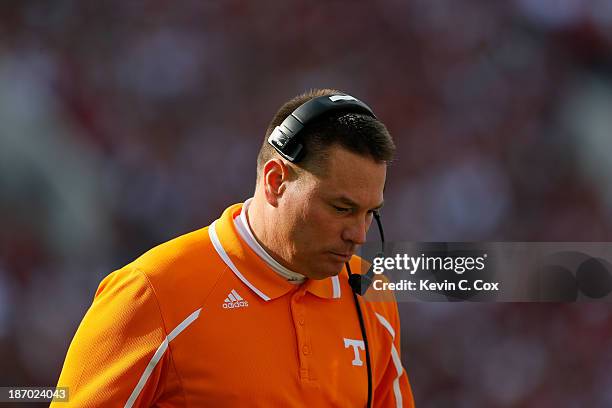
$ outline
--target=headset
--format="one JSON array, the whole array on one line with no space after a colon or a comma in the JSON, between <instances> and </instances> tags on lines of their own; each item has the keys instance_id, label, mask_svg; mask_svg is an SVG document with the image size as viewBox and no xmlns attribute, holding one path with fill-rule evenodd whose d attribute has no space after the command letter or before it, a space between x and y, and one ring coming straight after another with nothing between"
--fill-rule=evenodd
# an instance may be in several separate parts
<instances>
[{"instance_id":1,"label":"headset","mask_svg":"<svg viewBox=\"0 0 612 408\"><path fill-rule=\"evenodd\" d=\"M356 98L347 94L339 93L314 98L306 102L293 111L280 125L275 127L268 138L268 143L284 158L293 163L297 163L305 156L304 144L299 136L300 131L316 120L333 112L360 113L377 119L370 107ZM364 274L352 274L349 262L345 262L346 267L357 313L364 342L366 358L366 364L368 379L368 391L367 408L371 407L372 401L372 372L370 354L363 316L357 295L363 296L367 291L373 280L374 275L372 267ZM382 250L384 254L384 234L379 212L374 210L373 215L376 221L381 239Z\"/></svg>"}]
</instances>

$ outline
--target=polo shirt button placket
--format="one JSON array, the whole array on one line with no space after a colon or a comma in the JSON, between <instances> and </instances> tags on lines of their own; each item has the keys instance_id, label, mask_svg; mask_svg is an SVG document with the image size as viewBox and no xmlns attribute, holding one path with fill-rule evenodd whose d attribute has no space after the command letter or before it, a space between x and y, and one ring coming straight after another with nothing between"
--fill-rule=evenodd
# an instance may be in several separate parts
<instances>
[{"instance_id":1,"label":"polo shirt button placket","mask_svg":"<svg viewBox=\"0 0 612 408\"><path fill-rule=\"evenodd\" d=\"M310 380L310 373L308 359L311 354L311 350L305 330L305 322L306 324L304 309L302 302L304 295L302 292L296 292L291 299L291 310L292 312L294 325L297 337L297 343L300 369L299 370L301 380Z\"/></svg>"}]
</instances>

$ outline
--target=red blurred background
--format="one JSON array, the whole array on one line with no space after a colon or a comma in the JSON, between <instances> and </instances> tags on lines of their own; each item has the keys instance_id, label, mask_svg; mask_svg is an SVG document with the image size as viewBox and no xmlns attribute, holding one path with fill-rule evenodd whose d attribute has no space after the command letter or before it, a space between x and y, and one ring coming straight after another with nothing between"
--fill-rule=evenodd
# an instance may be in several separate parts
<instances>
[{"instance_id":1,"label":"red blurred background","mask_svg":"<svg viewBox=\"0 0 612 408\"><path fill-rule=\"evenodd\" d=\"M6 0L0 10L0 385L55 385L70 341L102 277L160 242L210 223L227 205L247 199L254 190L256 156L269 120L282 102L311 87L336 87L366 101L387 125L398 146L397 159L390 168L383 215L388 240L419 241L612 241L612 58L612 3L574 0L450 1L307 2L106 1L102 2ZM612 407L612 310L608 304L459 304L401 303L403 360L419 407Z\"/></svg>"}]
</instances>

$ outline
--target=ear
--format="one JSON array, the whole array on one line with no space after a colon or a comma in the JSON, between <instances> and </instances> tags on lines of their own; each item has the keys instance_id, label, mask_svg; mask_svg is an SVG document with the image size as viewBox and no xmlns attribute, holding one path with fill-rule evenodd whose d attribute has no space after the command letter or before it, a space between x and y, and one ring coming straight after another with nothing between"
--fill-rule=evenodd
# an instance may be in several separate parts
<instances>
[{"instance_id":1,"label":"ear","mask_svg":"<svg viewBox=\"0 0 612 408\"><path fill-rule=\"evenodd\" d=\"M274 158L265 163L263 170L263 185L266 199L271 206L278 207L278 201L286 190L289 179L289 169L286 163L282 159Z\"/></svg>"}]
</instances>

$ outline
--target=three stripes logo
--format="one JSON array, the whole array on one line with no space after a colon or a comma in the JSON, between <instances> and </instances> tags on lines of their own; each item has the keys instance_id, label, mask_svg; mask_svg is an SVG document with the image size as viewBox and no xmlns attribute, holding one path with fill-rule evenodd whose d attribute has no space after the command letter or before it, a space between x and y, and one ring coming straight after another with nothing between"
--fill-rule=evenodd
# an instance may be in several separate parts
<instances>
[{"instance_id":1,"label":"three stripes logo","mask_svg":"<svg viewBox=\"0 0 612 408\"><path fill-rule=\"evenodd\" d=\"M232 289L227 298L226 297L222 306L226 309L230 309L244 307L248 307L248 302L241 297L236 291L235 289Z\"/></svg>"}]
</instances>

